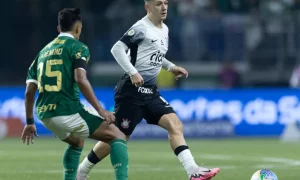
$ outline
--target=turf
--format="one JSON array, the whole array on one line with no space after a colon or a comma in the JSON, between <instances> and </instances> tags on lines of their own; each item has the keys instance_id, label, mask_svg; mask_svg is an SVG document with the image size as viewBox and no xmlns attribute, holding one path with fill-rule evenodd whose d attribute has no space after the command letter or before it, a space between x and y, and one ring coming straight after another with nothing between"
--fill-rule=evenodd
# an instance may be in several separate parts
<instances>
[{"instance_id":1,"label":"turf","mask_svg":"<svg viewBox=\"0 0 300 180\"><path fill-rule=\"evenodd\" d=\"M224 140L189 140L188 144L198 164L204 163L204 166L211 167L221 167L221 172L212 180L250 180L251 175L257 170L263 168L270 169L275 172L280 180L298 180L300 176L300 143L283 143L273 139L228 139ZM27 146L21 143L20 139L8 139L0 140L0 180L57 180L62 179L62 156L66 145L54 138L37 138L34 145ZM188 180L184 170L175 155L171 152L167 140L158 141L154 140L141 141L133 140L128 143L130 163L129 170L129 180ZM88 180L114 180L113 171L108 158L99 163L91 173ZM91 140L87 141L83 152L82 159L87 155L95 142Z\"/></svg>"}]
</instances>

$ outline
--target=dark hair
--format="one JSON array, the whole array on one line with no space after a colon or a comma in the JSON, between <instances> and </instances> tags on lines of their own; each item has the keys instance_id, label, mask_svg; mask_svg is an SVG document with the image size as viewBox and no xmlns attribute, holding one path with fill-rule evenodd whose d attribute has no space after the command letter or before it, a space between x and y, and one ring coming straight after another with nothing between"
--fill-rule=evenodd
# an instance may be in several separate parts
<instances>
[{"instance_id":1,"label":"dark hair","mask_svg":"<svg viewBox=\"0 0 300 180\"><path fill-rule=\"evenodd\" d=\"M71 31L73 26L76 21L81 21L81 17L80 14L81 13L79 8L65 8L59 12L58 17L58 25L59 25L62 32Z\"/></svg>"}]
</instances>

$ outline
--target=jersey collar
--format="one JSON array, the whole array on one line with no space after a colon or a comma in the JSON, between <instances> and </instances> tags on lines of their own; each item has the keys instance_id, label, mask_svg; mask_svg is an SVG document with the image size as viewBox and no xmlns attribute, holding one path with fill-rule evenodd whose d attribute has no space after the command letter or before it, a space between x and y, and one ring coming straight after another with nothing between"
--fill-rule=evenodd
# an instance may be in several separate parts
<instances>
[{"instance_id":1,"label":"jersey collar","mask_svg":"<svg viewBox=\"0 0 300 180\"><path fill-rule=\"evenodd\" d=\"M69 33L65 33L63 32L59 34L58 37L65 36L73 38L75 37Z\"/></svg>"},{"instance_id":2,"label":"jersey collar","mask_svg":"<svg viewBox=\"0 0 300 180\"><path fill-rule=\"evenodd\" d=\"M149 23L147 24L149 24L153 27L159 30L163 30L163 28L160 28L154 25L147 15L143 18Z\"/></svg>"}]
</instances>

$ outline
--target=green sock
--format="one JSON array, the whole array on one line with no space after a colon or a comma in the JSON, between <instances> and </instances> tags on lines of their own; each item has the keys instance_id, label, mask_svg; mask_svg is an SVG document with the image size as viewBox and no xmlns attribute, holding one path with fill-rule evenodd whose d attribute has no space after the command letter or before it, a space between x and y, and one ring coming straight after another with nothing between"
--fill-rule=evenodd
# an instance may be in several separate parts
<instances>
[{"instance_id":1,"label":"green sock","mask_svg":"<svg viewBox=\"0 0 300 180\"><path fill-rule=\"evenodd\" d=\"M65 152L63 159L64 173L64 180L75 180L76 178L77 169L79 164L81 154L82 150L82 148L74 147L69 145Z\"/></svg>"},{"instance_id":2,"label":"green sock","mask_svg":"<svg viewBox=\"0 0 300 180\"><path fill-rule=\"evenodd\" d=\"M113 141L112 142L110 145L111 146L110 151L111 162L115 170L115 172L116 180L127 180L128 178L128 158L126 141L118 139Z\"/></svg>"}]
</instances>

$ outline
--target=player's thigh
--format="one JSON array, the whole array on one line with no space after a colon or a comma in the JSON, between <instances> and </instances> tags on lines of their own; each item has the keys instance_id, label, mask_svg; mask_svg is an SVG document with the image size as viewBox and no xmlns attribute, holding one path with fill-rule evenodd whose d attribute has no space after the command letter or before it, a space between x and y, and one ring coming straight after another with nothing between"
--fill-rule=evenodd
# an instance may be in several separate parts
<instances>
[{"instance_id":1,"label":"player's thigh","mask_svg":"<svg viewBox=\"0 0 300 180\"><path fill-rule=\"evenodd\" d=\"M102 123L98 129L90 136L90 138L104 142L109 144L112 141L118 139L126 140L125 134L120 131L119 128L118 128L113 124L108 125L107 123Z\"/></svg>"},{"instance_id":2,"label":"player's thigh","mask_svg":"<svg viewBox=\"0 0 300 180\"><path fill-rule=\"evenodd\" d=\"M174 115L176 116L175 112L168 102L163 98L160 96L158 96L155 98L148 104L147 105L145 109L145 118L148 124L151 124L158 125L162 118L166 116Z\"/></svg>"},{"instance_id":3,"label":"player's thigh","mask_svg":"<svg viewBox=\"0 0 300 180\"><path fill-rule=\"evenodd\" d=\"M113 124L109 125L105 122L104 121L95 110L85 107L85 109L81 111L80 110L80 114L86 122L89 127L89 138L90 138L108 143L109 143L113 140L117 139L121 139L125 140L126 139L124 134Z\"/></svg>"},{"instance_id":4,"label":"player's thigh","mask_svg":"<svg viewBox=\"0 0 300 180\"><path fill-rule=\"evenodd\" d=\"M115 115L116 119L115 124L126 136L130 136L134 130L136 126L140 123L143 118L143 109L139 106L132 103L127 103L124 99L123 101L117 102L115 106Z\"/></svg>"}]
</instances>

